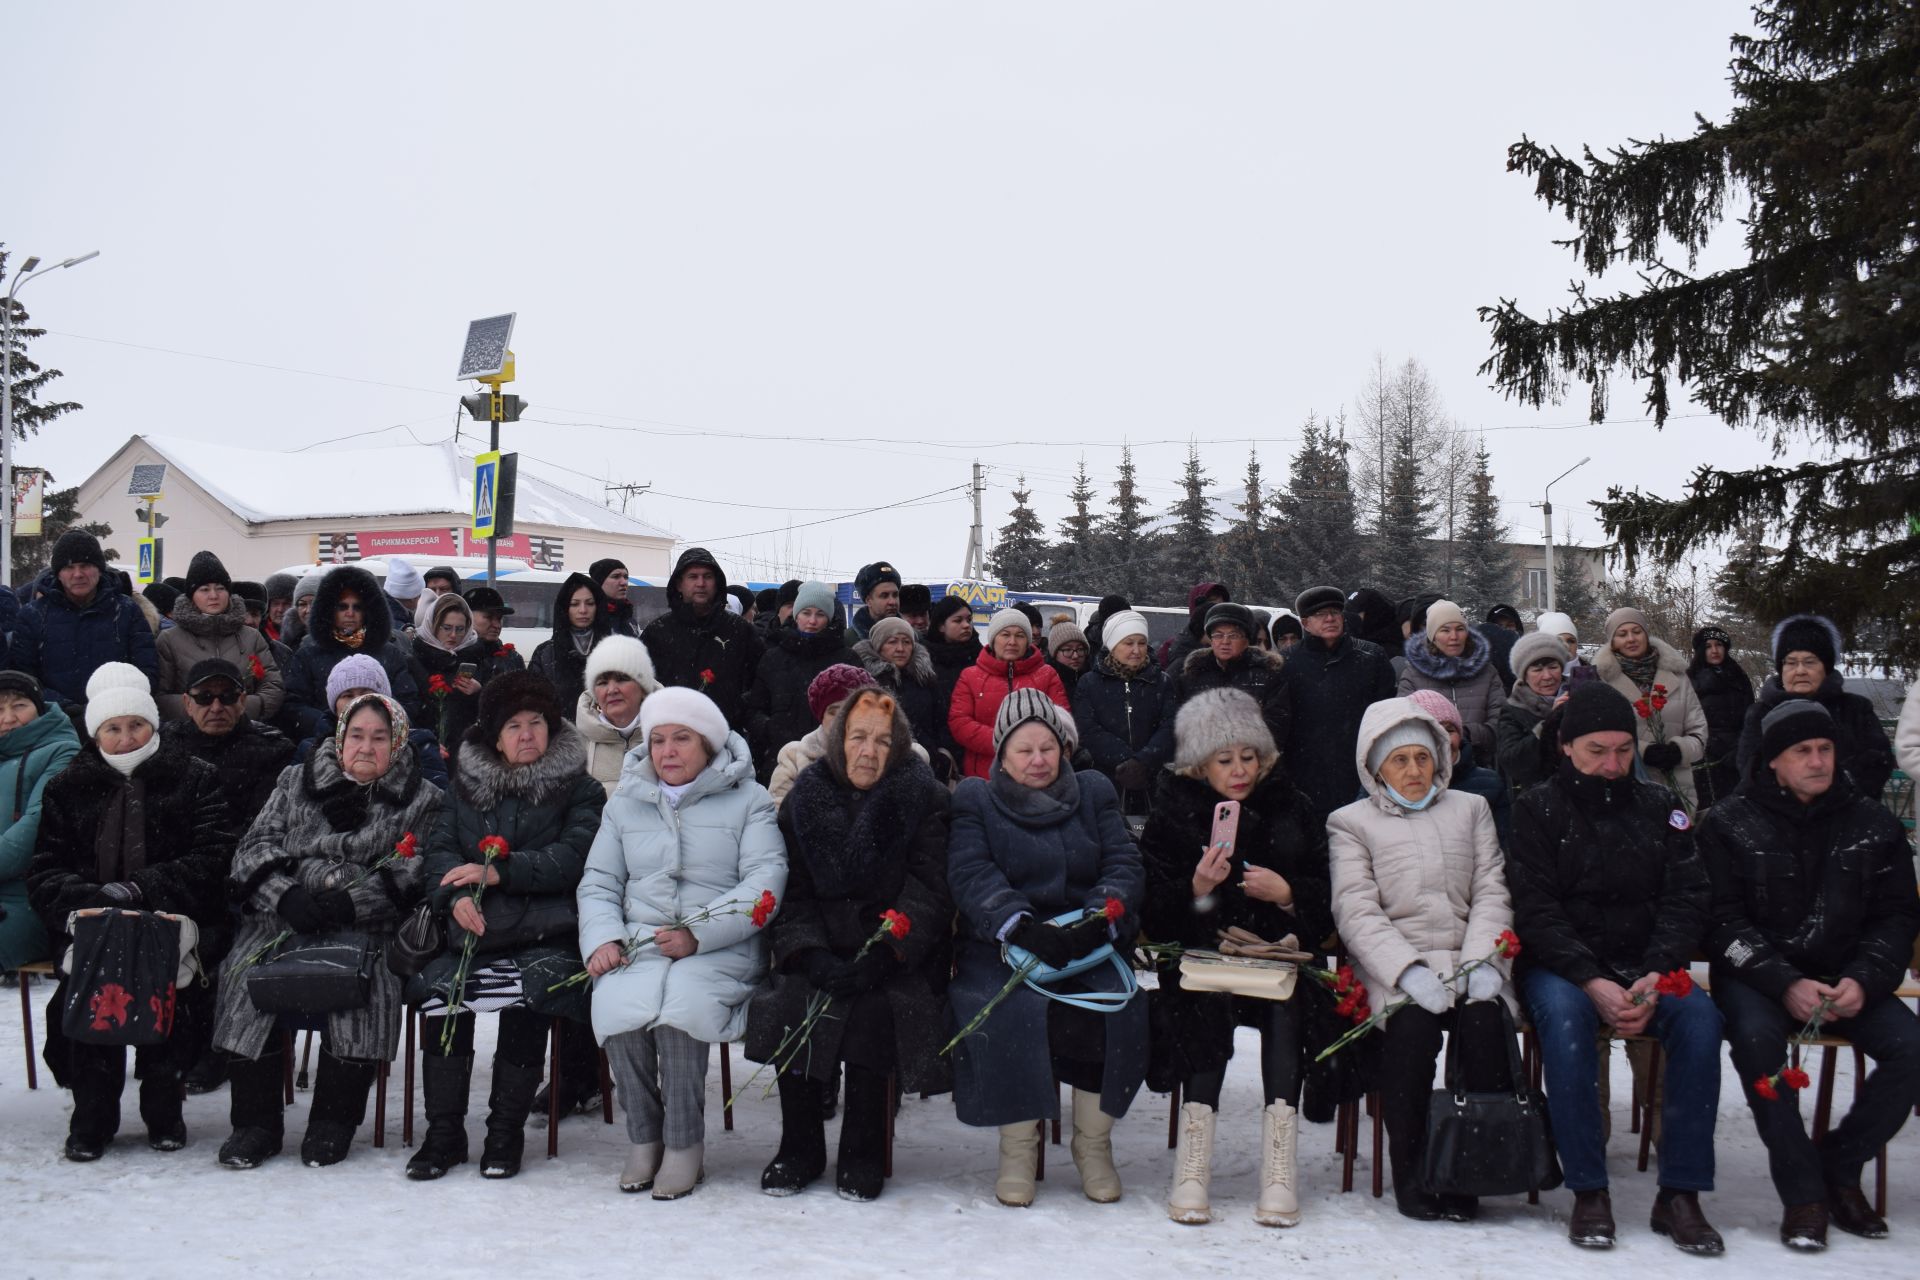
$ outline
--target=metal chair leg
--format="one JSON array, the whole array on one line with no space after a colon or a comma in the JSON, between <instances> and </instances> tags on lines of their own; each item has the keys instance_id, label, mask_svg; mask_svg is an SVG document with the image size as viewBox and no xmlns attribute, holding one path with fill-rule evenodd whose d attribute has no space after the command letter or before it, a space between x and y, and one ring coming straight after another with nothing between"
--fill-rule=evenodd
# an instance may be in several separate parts
<instances>
[{"instance_id":1,"label":"metal chair leg","mask_svg":"<svg viewBox=\"0 0 1920 1280\"><path fill-rule=\"evenodd\" d=\"M30 1090L37 1090L37 1073L31 997L31 975L23 970L18 975L21 999L23 1035L25 1044L25 1062L27 1083Z\"/></svg>"},{"instance_id":2,"label":"metal chair leg","mask_svg":"<svg viewBox=\"0 0 1920 1280\"><path fill-rule=\"evenodd\" d=\"M562 1051L561 1047L563 1020L555 1016L550 1024L550 1054L548 1087L549 1093L549 1117L547 1147L548 1159L556 1158L558 1153L558 1136L561 1115L562 1083Z\"/></svg>"},{"instance_id":3,"label":"metal chair leg","mask_svg":"<svg viewBox=\"0 0 1920 1280\"><path fill-rule=\"evenodd\" d=\"M285 1031L281 1033L282 1038L285 1104L290 1107L295 1101L295 1091L293 1057L293 1043L294 1037L292 1031Z\"/></svg>"},{"instance_id":4,"label":"metal chair leg","mask_svg":"<svg viewBox=\"0 0 1920 1280\"><path fill-rule=\"evenodd\" d=\"M724 1106L724 1100L733 1097L730 1045L722 1041L717 1047L719 1051L721 1091L723 1100L723 1128L730 1133L734 1128L734 1114L732 1108Z\"/></svg>"},{"instance_id":5,"label":"metal chair leg","mask_svg":"<svg viewBox=\"0 0 1920 1280\"><path fill-rule=\"evenodd\" d=\"M613 1099L614 1088L610 1070L610 1062L604 1049L599 1049L598 1054L598 1070L602 1099L603 1120L606 1125L614 1124Z\"/></svg>"},{"instance_id":6,"label":"metal chair leg","mask_svg":"<svg viewBox=\"0 0 1920 1280\"><path fill-rule=\"evenodd\" d=\"M1383 1113L1378 1104L1377 1095L1369 1093L1368 1100L1372 1126L1372 1158L1371 1189L1373 1197L1379 1200L1383 1195L1383 1179L1384 1169L1382 1156L1383 1134Z\"/></svg>"},{"instance_id":7,"label":"metal chair leg","mask_svg":"<svg viewBox=\"0 0 1920 1280\"><path fill-rule=\"evenodd\" d=\"M1651 1043L1651 1049L1647 1062L1647 1071L1649 1100L1646 1106L1647 1113L1641 1126L1637 1166L1639 1172L1647 1172L1653 1131L1653 1117L1651 1111L1651 1097L1662 1068L1660 1043L1656 1040Z\"/></svg>"},{"instance_id":8,"label":"metal chair leg","mask_svg":"<svg viewBox=\"0 0 1920 1280\"><path fill-rule=\"evenodd\" d=\"M383 1061L377 1065L375 1085L373 1147L384 1148L385 1142L387 1092L390 1079L390 1063Z\"/></svg>"},{"instance_id":9,"label":"metal chair leg","mask_svg":"<svg viewBox=\"0 0 1920 1280\"><path fill-rule=\"evenodd\" d=\"M314 1037L313 1031L308 1030L304 1037L301 1058L296 1081L296 1087L303 1091L310 1089L310 1073L309 1069Z\"/></svg>"},{"instance_id":10,"label":"metal chair leg","mask_svg":"<svg viewBox=\"0 0 1920 1280\"><path fill-rule=\"evenodd\" d=\"M1167 1146L1171 1150L1177 1148L1177 1137L1182 1094L1180 1085L1176 1080L1170 1093L1170 1105Z\"/></svg>"},{"instance_id":11,"label":"metal chair leg","mask_svg":"<svg viewBox=\"0 0 1920 1280\"><path fill-rule=\"evenodd\" d=\"M416 1034L417 1012L411 1008L403 1010L405 1063L403 1073L403 1146L410 1148L413 1142Z\"/></svg>"},{"instance_id":12,"label":"metal chair leg","mask_svg":"<svg viewBox=\"0 0 1920 1280\"><path fill-rule=\"evenodd\" d=\"M1823 1052L1816 1101L1812 1136L1815 1142L1823 1140L1829 1128L1834 1090L1835 1064L1835 1054L1832 1047L1826 1047Z\"/></svg>"}]
</instances>

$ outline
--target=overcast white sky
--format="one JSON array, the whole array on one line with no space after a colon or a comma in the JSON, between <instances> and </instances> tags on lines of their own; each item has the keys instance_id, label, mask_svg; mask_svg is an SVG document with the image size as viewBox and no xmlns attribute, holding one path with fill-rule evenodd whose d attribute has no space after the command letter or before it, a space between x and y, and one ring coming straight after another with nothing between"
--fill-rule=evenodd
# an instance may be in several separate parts
<instances>
[{"instance_id":1,"label":"overcast white sky","mask_svg":"<svg viewBox=\"0 0 1920 1280\"><path fill-rule=\"evenodd\" d=\"M542 474L594 494L603 480L656 485L630 508L761 578L781 558L840 572L885 555L917 579L957 574L965 547L969 461L991 464L987 525L1004 523L1015 473L1027 472L1049 524L1062 516L1071 468L1083 453L1104 490L1123 439L1133 441L1155 506L1171 503L1187 440L1259 440L1270 479L1280 480L1304 415L1354 404L1375 352L1426 363L1456 419L1486 430L1509 519L1530 533L1541 485L1584 454L1595 459L1554 494L1579 539L1599 536L1585 502L1622 483L1672 494L1697 464L1760 461L1764 443L1705 417L1642 425L1637 393L1615 396L1616 426L1582 427L1585 394L1537 412L1504 402L1475 372L1489 346L1474 308L1510 295L1537 314L1562 300L1575 263L1549 242L1568 231L1504 165L1504 147L1524 133L1567 149L1691 131L1694 112L1726 113L1728 36L1750 20L1737 0L1563 4L1022 3L9 5L9 180L0 191L0 235L17 256L103 255L23 291L61 395L86 405L16 455L76 484L130 434L147 430L275 449L397 427L361 441L447 438L462 385L452 381L467 320L517 310L518 390L537 419L506 437ZM1246 443L1202 445L1216 480L1240 475ZM843 513L949 488L941 498L863 517ZM314 378L144 348L326 373ZM779 535L730 536L826 520Z\"/></svg>"}]
</instances>

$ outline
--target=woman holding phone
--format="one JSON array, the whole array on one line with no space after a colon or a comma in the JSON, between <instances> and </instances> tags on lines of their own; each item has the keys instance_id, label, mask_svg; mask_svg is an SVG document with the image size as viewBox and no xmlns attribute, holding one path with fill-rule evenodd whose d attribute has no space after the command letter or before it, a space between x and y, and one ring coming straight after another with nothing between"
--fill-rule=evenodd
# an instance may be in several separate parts
<instances>
[{"instance_id":1,"label":"woman holding phone","mask_svg":"<svg viewBox=\"0 0 1920 1280\"><path fill-rule=\"evenodd\" d=\"M457 771L457 749L465 733L477 720L482 683L478 677L478 663L481 651L474 643L471 606L457 593L450 592L423 600L417 610L415 632L410 644L409 665L424 707L426 727L437 735L450 772Z\"/></svg>"},{"instance_id":2,"label":"woman holding phone","mask_svg":"<svg viewBox=\"0 0 1920 1280\"><path fill-rule=\"evenodd\" d=\"M1302 950L1317 951L1333 931L1326 833L1309 800L1279 767L1279 754L1255 698L1235 688L1197 693L1177 712L1173 769L1162 774L1141 842L1148 886L1142 928L1152 941L1215 949L1221 932L1236 926L1271 944L1291 936ZM1261 1189L1254 1219L1264 1226L1293 1226L1299 1221L1295 1145L1306 1045L1303 990L1284 1000L1185 990L1177 967L1161 974L1154 1020L1154 1062L1168 1064L1184 1092L1169 1214L1176 1221L1195 1224L1209 1222L1208 1186L1215 1117L1237 1026L1255 1026L1261 1033L1262 1120Z\"/></svg>"}]
</instances>

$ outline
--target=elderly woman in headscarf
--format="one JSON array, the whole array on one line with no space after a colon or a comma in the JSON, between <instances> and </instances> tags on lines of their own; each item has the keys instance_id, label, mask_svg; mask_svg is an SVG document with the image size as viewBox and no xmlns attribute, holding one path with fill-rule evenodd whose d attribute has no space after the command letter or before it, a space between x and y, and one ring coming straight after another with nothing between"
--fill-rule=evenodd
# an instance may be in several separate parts
<instances>
[{"instance_id":1,"label":"elderly woman in headscarf","mask_svg":"<svg viewBox=\"0 0 1920 1280\"><path fill-rule=\"evenodd\" d=\"M283 1019L253 1005L246 971L272 952L280 935L355 934L380 951L423 889L422 863L415 853L425 846L439 817L442 792L423 781L408 741L407 713L390 697L367 692L348 702L331 737L302 764L290 765L233 857L228 896L240 905L240 922L221 975L214 1044L234 1056L230 1071L232 1134L219 1151L222 1165L250 1170L281 1151L282 1142ZM362 1118L379 1061L391 1060L398 1046L403 1005L402 982L382 964L374 964L367 1004L297 1016L322 1026L322 1052L300 1158L315 1167L344 1160Z\"/></svg>"},{"instance_id":2,"label":"elderly woman in headscarf","mask_svg":"<svg viewBox=\"0 0 1920 1280\"><path fill-rule=\"evenodd\" d=\"M1474 1197L1434 1195L1423 1178L1428 1106L1443 1032L1459 1038L1461 1081L1469 1092L1508 1088L1509 1032L1495 1000L1517 1007L1499 945L1513 918L1493 817L1485 799L1449 789L1453 757L1447 733L1435 718L1406 697L1373 703L1363 717L1356 748L1356 768L1366 795L1328 817L1333 911L1340 941L1379 1010L1405 998L1412 1002L1384 1022L1379 1085L1397 1207L1408 1218L1466 1221L1478 1215Z\"/></svg>"},{"instance_id":3,"label":"elderly woman in headscarf","mask_svg":"<svg viewBox=\"0 0 1920 1280\"><path fill-rule=\"evenodd\" d=\"M473 647L472 610L463 597L453 592L423 595L415 611L414 632L408 647L410 672L437 738L445 749L449 773L458 771L457 749L463 735L477 718L482 684L478 677L478 652Z\"/></svg>"}]
</instances>

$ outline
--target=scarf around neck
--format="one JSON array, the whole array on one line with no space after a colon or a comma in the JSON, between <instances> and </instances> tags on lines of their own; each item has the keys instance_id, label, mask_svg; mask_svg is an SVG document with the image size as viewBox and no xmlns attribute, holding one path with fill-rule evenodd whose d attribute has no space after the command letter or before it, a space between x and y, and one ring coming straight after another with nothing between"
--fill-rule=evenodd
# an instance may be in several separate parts
<instances>
[{"instance_id":1,"label":"scarf around neck","mask_svg":"<svg viewBox=\"0 0 1920 1280\"><path fill-rule=\"evenodd\" d=\"M1050 824L1071 815L1078 807L1079 791L1077 779L1070 765L1063 759L1059 776L1045 788L1030 788L1011 778L997 760L993 766L989 782L993 795L1007 811L1019 817Z\"/></svg>"},{"instance_id":2,"label":"scarf around neck","mask_svg":"<svg viewBox=\"0 0 1920 1280\"><path fill-rule=\"evenodd\" d=\"M1647 654L1639 658L1628 658L1615 651L1614 655L1622 671L1643 694L1649 691L1657 676L1660 660L1659 652L1650 646Z\"/></svg>"},{"instance_id":3,"label":"scarf around neck","mask_svg":"<svg viewBox=\"0 0 1920 1280\"><path fill-rule=\"evenodd\" d=\"M363 645L367 634L364 628L351 633L343 633L336 629L332 632L335 642L350 650L359 650Z\"/></svg>"}]
</instances>

